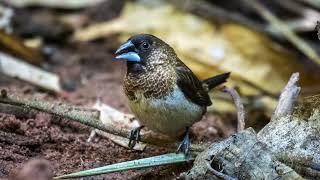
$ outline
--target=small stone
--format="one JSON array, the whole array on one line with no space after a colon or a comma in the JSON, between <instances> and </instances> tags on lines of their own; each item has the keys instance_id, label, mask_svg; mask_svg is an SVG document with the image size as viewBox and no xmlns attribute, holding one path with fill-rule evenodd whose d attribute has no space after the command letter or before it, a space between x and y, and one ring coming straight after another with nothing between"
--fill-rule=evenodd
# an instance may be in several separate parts
<instances>
[{"instance_id":1,"label":"small stone","mask_svg":"<svg viewBox=\"0 0 320 180\"><path fill-rule=\"evenodd\" d=\"M6 98L7 96L7 91L4 89L2 89L0 94L2 98Z\"/></svg>"}]
</instances>

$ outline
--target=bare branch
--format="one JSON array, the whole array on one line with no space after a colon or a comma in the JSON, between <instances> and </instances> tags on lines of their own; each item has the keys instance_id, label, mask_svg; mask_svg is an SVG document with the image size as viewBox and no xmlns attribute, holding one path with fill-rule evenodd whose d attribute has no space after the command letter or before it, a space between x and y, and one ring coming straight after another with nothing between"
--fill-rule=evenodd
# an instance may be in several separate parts
<instances>
[{"instance_id":1,"label":"bare branch","mask_svg":"<svg viewBox=\"0 0 320 180\"><path fill-rule=\"evenodd\" d=\"M290 78L286 86L283 90L281 94L279 99L278 104L274 112L273 116L271 120L272 121L281 117L292 114L294 105L298 98L301 88L297 86L297 83L299 79L299 73L294 73Z\"/></svg>"},{"instance_id":2,"label":"bare branch","mask_svg":"<svg viewBox=\"0 0 320 180\"><path fill-rule=\"evenodd\" d=\"M17 58L2 52L0 52L0 72L5 75L11 77L17 78L24 81L28 82L32 84L51 91L58 93L62 91L62 89L60 83L60 77L56 74L49 72L43 70L35 66L31 65L27 63L28 62L36 64L38 64L42 61L38 62L37 60L31 60L33 61L27 60L31 58L32 57L21 59L22 58ZM25 48L27 52L28 51L33 52L25 47L19 44L19 46L17 45L20 49ZM2 43L1 46L3 46Z\"/></svg>"},{"instance_id":3,"label":"bare branch","mask_svg":"<svg viewBox=\"0 0 320 180\"><path fill-rule=\"evenodd\" d=\"M237 109L237 117L238 121L237 128L237 132L244 130L245 126L245 114L244 107L241 101L241 99L239 95L236 90L232 88L225 87L221 90L224 92L229 93L232 98L234 102Z\"/></svg>"}]
</instances>

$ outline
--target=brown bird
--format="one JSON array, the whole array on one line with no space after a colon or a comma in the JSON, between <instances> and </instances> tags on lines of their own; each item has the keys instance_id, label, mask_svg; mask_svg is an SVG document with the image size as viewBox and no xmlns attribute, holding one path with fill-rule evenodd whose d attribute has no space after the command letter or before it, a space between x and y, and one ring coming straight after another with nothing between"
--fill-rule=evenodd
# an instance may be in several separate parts
<instances>
[{"instance_id":1,"label":"brown bird","mask_svg":"<svg viewBox=\"0 0 320 180\"><path fill-rule=\"evenodd\" d=\"M129 100L129 105L131 110L135 115L142 126L131 131L129 146L132 148L139 139L140 130L145 126L153 131L161 133L174 137L181 136L184 132L184 137L177 150L177 152L181 151L188 155L190 145L189 134L189 127L196 122L201 120L207 109L212 103L208 94L209 90L225 82L230 73L226 73L209 78L201 82L194 74L177 56L173 48L163 41L153 35L145 34L141 34L130 37L127 42L120 46L116 52L116 59L126 60L127 64L127 72L124 81L124 90L126 95Z\"/></svg>"}]
</instances>

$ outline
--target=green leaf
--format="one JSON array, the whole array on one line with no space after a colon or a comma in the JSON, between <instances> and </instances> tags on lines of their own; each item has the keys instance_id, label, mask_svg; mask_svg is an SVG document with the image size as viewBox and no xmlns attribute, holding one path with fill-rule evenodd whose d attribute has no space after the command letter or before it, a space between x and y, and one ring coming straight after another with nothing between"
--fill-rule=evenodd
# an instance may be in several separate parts
<instances>
[{"instance_id":1,"label":"green leaf","mask_svg":"<svg viewBox=\"0 0 320 180\"><path fill-rule=\"evenodd\" d=\"M77 178L81 177L97 175L110 173L135 169L158 166L163 165L173 164L185 162L194 160L194 158L192 157L188 157L181 153L178 154L174 153L171 153L167 154L146 158L135 160L124 162L113 164L102 167L86 170L74 173L64 175L53 178L56 179Z\"/></svg>"}]
</instances>

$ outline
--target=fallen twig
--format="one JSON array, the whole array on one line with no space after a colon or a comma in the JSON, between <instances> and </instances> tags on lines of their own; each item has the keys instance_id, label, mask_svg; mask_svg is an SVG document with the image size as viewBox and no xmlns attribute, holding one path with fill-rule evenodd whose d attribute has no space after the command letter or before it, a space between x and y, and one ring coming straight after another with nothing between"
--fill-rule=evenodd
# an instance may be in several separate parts
<instances>
[{"instance_id":1,"label":"fallen twig","mask_svg":"<svg viewBox=\"0 0 320 180\"><path fill-rule=\"evenodd\" d=\"M34 116L38 113L34 110L27 109L17 106L16 106L5 104L1 104L0 102L0 112L6 114L11 114L19 118L31 118L36 117Z\"/></svg>"},{"instance_id":2,"label":"fallen twig","mask_svg":"<svg viewBox=\"0 0 320 180\"><path fill-rule=\"evenodd\" d=\"M222 90L227 93L231 96L234 102L237 109L237 117L238 121L237 128L237 132L244 130L245 126L245 114L244 107L241 101L241 99L239 95L236 90L231 88L225 87Z\"/></svg>"},{"instance_id":3,"label":"fallen twig","mask_svg":"<svg viewBox=\"0 0 320 180\"><path fill-rule=\"evenodd\" d=\"M297 86L297 83L299 79L299 73L294 73L289 80L289 81L286 86L283 90L281 94L279 99L278 104L275 110L272 118L271 121L280 117L283 117L287 115L292 114L294 105L298 98L301 88Z\"/></svg>"},{"instance_id":4,"label":"fallen twig","mask_svg":"<svg viewBox=\"0 0 320 180\"><path fill-rule=\"evenodd\" d=\"M33 66L14 57L4 53L0 52L0 73L2 73L8 76L20 79L45 89L56 92L61 92L62 90L61 85L60 87L59 77L55 74L48 72L45 71L37 67Z\"/></svg>"}]
</instances>

